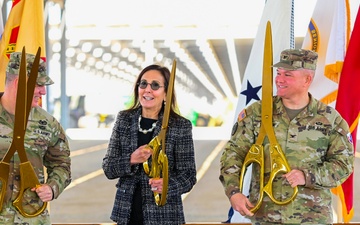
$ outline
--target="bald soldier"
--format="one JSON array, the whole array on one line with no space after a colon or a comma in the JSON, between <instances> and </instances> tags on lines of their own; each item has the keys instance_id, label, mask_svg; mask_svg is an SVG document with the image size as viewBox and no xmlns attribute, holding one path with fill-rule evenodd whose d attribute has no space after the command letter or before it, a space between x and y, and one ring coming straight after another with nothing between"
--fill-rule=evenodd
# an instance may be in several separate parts
<instances>
[{"instance_id":1,"label":"bald soldier","mask_svg":"<svg viewBox=\"0 0 360 225\"><path fill-rule=\"evenodd\" d=\"M32 165L41 185L40 187L34 188L25 192L23 204L24 211L29 214L33 214L42 206L43 202L48 202L57 198L64 189L68 186L71 181L70 160L70 154L69 145L64 130L56 119L40 107L39 103L41 96L46 94L46 85L50 85L54 83L46 73L46 65L44 61L40 59L40 64L38 70L38 76L35 87L33 99L25 136L25 150L28 158ZM6 71L5 89L3 93L0 93L0 158L2 159L9 148L13 137L14 119L17 89L18 84L21 53L16 52L11 54ZM0 187L6 189L6 193L2 209L0 209L0 224L29 224L33 225L44 224L51 224L48 210L33 218L25 218L18 212L12 204L19 192L19 182L20 178L19 169L19 157L16 151L10 163L10 170L8 186L4 188L0 182ZM28 77L32 67L35 57L33 54L26 54L26 65ZM46 167L46 174L44 174L44 167Z\"/></svg>"},{"instance_id":2,"label":"bald soldier","mask_svg":"<svg viewBox=\"0 0 360 225\"><path fill-rule=\"evenodd\" d=\"M260 208L253 214L248 210L256 204L259 194L259 166L253 166L249 198L240 193L239 186L240 173L245 156L258 137L261 121L261 101L254 103L243 111L234 125L231 138L225 147L221 159L220 180L224 187L225 192L231 203L232 207L242 215L250 219L253 224L333 224L331 189L340 185L353 173L354 151L348 124L335 109L322 103L313 97L308 90L314 78L318 54L312 51L301 49L289 49L282 51L279 62L272 66L278 68L275 80L278 95L273 97L273 127L277 141L284 153L290 167L291 171L276 177L273 183L273 194L276 199L284 201L292 196L294 187L298 187L298 193L293 201L285 205L277 205L265 194ZM268 182L271 169L269 159L269 140L265 137L264 144L265 160L264 185Z\"/></svg>"}]
</instances>

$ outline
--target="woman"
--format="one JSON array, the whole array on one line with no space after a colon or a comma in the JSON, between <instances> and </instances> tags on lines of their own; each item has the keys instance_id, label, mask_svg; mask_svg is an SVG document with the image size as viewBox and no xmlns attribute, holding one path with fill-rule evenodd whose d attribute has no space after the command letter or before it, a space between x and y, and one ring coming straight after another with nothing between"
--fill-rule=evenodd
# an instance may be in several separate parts
<instances>
[{"instance_id":1,"label":"woman","mask_svg":"<svg viewBox=\"0 0 360 225\"><path fill-rule=\"evenodd\" d=\"M147 144L160 132L170 75L170 71L166 68L158 65L150 65L143 70L138 77L134 89L134 99L133 104L129 109L119 112L113 130L106 155L103 160L102 167L108 179L114 179L119 178L117 185L117 191L111 219L119 224L142 224L146 225L153 224L185 224L181 195L190 191L196 182L196 168L195 164L191 122L175 112L176 104L175 94L173 94L166 138L166 154L168 158L169 177L168 186L167 203L163 206L157 206L154 199L154 192L162 193L163 179L151 179L145 174L142 163L148 160L151 161L151 151Z\"/></svg>"}]
</instances>

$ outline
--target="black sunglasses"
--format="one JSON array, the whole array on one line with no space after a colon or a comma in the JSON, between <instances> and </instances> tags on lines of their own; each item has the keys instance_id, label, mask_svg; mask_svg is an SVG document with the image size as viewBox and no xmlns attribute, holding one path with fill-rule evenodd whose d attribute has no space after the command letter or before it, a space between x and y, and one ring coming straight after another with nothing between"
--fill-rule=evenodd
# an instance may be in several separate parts
<instances>
[{"instance_id":1,"label":"black sunglasses","mask_svg":"<svg viewBox=\"0 0 360 225\"><path fill-rule=\"evenodd\" d=\"M147 85L151 85L150 86L152 90L157 90L162 87L163 87L165 86L160 86L160 84L159 83L154 81L151 83L149 83L145 80L141 80L138 84L139 88L144 89L146 89Z\"/></svg>"}]
</instances>

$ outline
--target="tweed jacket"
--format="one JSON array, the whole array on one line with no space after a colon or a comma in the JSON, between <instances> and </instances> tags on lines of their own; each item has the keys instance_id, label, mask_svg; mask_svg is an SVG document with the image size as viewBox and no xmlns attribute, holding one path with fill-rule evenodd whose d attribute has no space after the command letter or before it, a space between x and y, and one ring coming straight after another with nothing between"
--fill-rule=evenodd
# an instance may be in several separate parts
<instances>
[{"instance_id":1,"label":"tweed jacket","mask_svg":"<svg viewBox=\"0 0 360 225\"><path fill-rule=\"evenodd\" d=\"M103 160L102 167L107 178L110 179L119 179L116 185L117 191L111 217L111 219L119 224L127 224L129 219L135 185L136 183L140 183L142 192L144 225L173 224L181 224L185 223L181 195L190 191L196 182L196 170L194 154L194 148L192 136L192 126L189 120L182 117L176 118L170 117L166 137L166 146L165 150L168 158L169 178L167 202L164 206L160 207L155 204L153 193L149 184L149 177L144 173L142 164L130 165L130 155L138 148L137 144L138 140L138 119L141 113L141 107L131 112L119 112L116 119L109 143L107 152ZM164 115L161 113L155 129L153 133L153 137L159 134L161 127L161 122ZM134 174L141 169L140 176Z\"/></svg>"}]
</instances>

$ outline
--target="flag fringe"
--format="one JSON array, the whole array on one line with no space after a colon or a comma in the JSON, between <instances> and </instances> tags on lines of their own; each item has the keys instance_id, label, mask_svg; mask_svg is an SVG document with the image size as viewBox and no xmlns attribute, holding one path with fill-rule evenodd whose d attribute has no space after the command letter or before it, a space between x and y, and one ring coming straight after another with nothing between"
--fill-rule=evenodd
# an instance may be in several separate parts
<instances>
[{"instance_id":1,"label":"flag fringe","mask_svg":"<svg viewBox=\"0 0 360 225\"><path fill-rule=\"evenodd\" d=\"M339 90L334 90L334 91L328 94L324 97L321 99L319 100L325 104L329 104L335 101L337 97L338 91Z\"/></svg>"},{"instance_id":2,"label":"flag fringe","mask_svg":"<svg viewBox=\"0 0 360 225\"><path fill-rule=\"evenodd\" d=\"M324 71L324 75L329 79L338 84L339 83L340 75L340 74L342 70L343 65L343 61L336 61L336 62L325 66Z\"/></svg>"}]
</instances>

